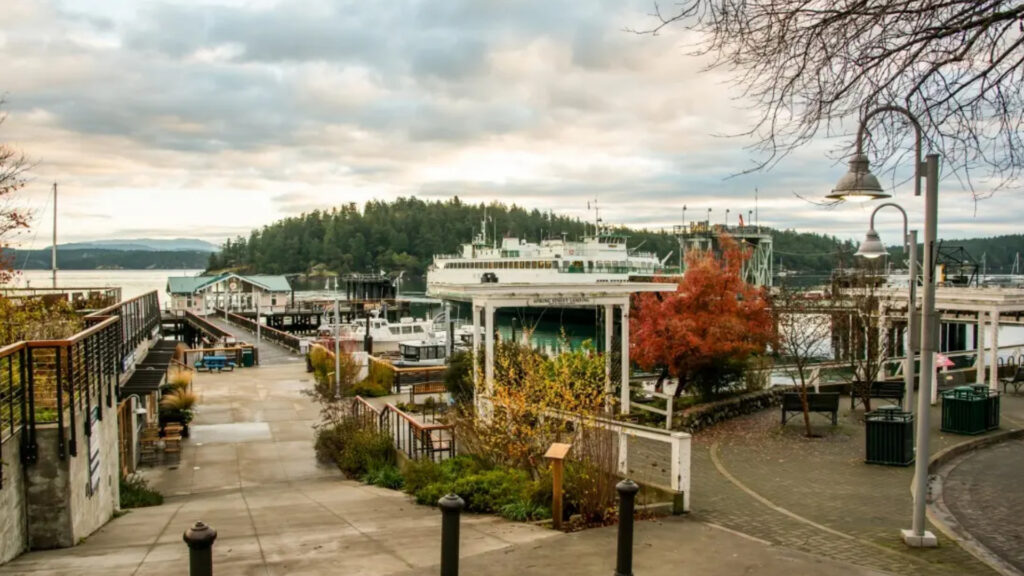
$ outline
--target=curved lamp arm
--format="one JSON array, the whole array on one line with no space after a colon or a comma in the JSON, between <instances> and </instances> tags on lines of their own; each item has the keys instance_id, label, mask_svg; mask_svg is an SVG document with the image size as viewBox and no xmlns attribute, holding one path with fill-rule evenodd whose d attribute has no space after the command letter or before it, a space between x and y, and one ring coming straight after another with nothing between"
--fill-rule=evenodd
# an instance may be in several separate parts
<instances>
[{"instance_id":1,"label":"curved lamp arm","mask_svg":"<svg viewBox=\"0 0 1024 576\"><path fill-rule=\"evenodd\" d=\"M869 226L871 231L875 230L874 222L875 220L875 216L881 208L892 207L898 209L902 215L903 219L903 233L904 245L906 249L910 248L908 244L909 240L908 225L908 217L906 211L899 204L888 202L879 205L873 210L870 217Z\"/></svg>"},{"instance_id":2,"label":"curved lamp arm","mask_svg":"<svg viewBox=\"0 0 1024 576\"><path fill-rule=\"evenodd\" d=\"M856 155L863 155L863 142L867 127L867 123L876 115L887 112L894 112L902 115L908 119L915 129L915 196L921 196L921 180L923 175L922 156L922 146L923 130L918 120L907 108L893 105L886 105L874 109L866 113L859 124L856 140Z\"/></svg>"}]
</instances>

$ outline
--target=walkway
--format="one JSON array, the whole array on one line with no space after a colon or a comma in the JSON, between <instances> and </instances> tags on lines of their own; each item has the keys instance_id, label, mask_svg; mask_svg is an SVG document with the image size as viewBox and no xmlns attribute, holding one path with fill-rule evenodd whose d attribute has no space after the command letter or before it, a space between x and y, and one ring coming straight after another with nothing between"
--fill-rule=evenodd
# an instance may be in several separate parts
<instances>
[{"instance_id":1,"label":"walkway","mask_svg":"<svg viewBox=\"0 0 1024 576\"><path fill-rule=\"evenodd\" d=\"M909 527L912 510L912 500L909 490L914 468L877 466L864 464L864 429L861 412L840 411L840 425L834 428L816 415L814 431L823 437L814 439L803 438L802 422L798 417L780 429L777 408L729 421L696 435L693 448L693 516L787 547L867 567L903 574L995 574L992 570L931 527L939 537L940 548L927 550L906 549L899 537L899 529ZM1024 397L1007 396L1003 402L1003 428L1020 427L1024 420ZM938 432L939 408L932 409L932 452L976 438ZM1015 460L1017 478L1024 477L1024 457ZM1020 526L1024 518L1018 513L1015 520Z\"/></svg>"},{"instance_id":2,"label":"walkway","mask_svg":"<svg viewBox=\"0 0 1024 576\"><path fill-rule=\"evenodd\" d=\"M1020 572L1024 574L1024 520L1022 516L1024 510L1024 440L1012 440L967 455L956 464L943 481L943 499L961 527L988 549Z\"/></svg>"},{"instance_id":3,"label":"walkway","mask_svg":"<svg viewBox=\"0 0 1024 576\"><path fill-rule=\"evenodd\" d=\"M301 356L269 340L263 339L259 345L259 356L260 364L264 366L292 362L304 361ZM228 322L218 315L207 315L205 319L220 328L233 335L237 341L243 341L255 344L256 340L255 334L243 328Z\"/></svg>"}]
</instances>

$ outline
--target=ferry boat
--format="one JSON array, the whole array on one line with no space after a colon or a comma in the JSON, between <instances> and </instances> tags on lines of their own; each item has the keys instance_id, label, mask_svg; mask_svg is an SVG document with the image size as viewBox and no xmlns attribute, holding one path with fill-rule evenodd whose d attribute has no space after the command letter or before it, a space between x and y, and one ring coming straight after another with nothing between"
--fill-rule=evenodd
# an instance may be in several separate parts
<instances>
[{"instance_id":1,"label":"ferry boat","mask_svg":"<svg viewBox=\"0 0 1024 576\"><path fill-rule=\"evenodd\" d=\"M407 341L399 343L399 357L392 361L393 366L401 367L444 366L447 361L447 345L437 339Z\"/></svg>"},{"instance_id":2,"label":"ferry boat","mask_svg":"<svg viewBox=\"0 0 1024 576\"><path fill-rule=\"evenodd\" d=\"M434 292L433 288L440 285L492 283L536 284L619 283L637 279L649 280L655 276L677 274L677 268L664 266L673 253L660 260L655 254L627 249L627 236L609 232L595 225L596 234L579 241L570 241L565 238L544 240L538 244L514 237L503 238L500 243L488 241L485 222L471 243L462 244L460 253L436 255L427 272L428 294Z\"/></svg>"}]
</instances>

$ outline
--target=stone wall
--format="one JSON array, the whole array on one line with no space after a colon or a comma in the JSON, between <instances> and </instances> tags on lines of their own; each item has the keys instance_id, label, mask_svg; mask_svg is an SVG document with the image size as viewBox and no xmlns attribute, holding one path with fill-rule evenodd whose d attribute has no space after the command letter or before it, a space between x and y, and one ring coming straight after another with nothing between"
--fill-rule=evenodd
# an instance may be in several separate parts
<instances>
[{"instance_id":1,"label":"stone wall","mask_svg":"<svg viewBox=\"0 0 1024 576\"><path fill-rule=\"evenodd\" d=\"M116 407L108 407L103 403L103 419L94 422L91 439L87 439L84 432L86 414L82 413L76 422L78 428L79 448L78 456L69 460L69 491L72 535L75 543L88 536L108 522L119 502L118 432ZM98 486L93 490L90 484L90 470L89 447L91 441L98 448L99 476Z\"/></svg>"},{"instance_id":2,"label":"stone wall","mask_svg":"<svg viewBox=\"0 0 1024 576\"><path fill-rule=\"evenodd\" d=\"M679 413L674 416L674 429L693 433L713 425L719 422L779 405L783 392L791 390L791 387L774 387L769 389L748 393L718 401L696 405Z\"/></svg>"},{"instance_id":3,"label":"stone wall","mask_svg":"<svg viewBox=\"0 0 1024 576\"><path fill-rule=\"evenodd\" d=\"M0 565L20 554L27 549L28 543L24 472L20 459L20 431L4 441L2 447L3 484L0 490Z\"/></svg>"},{"instance_id":4,"label":"stone wall","mask_svg":"<svg viewBox=\"0 0 1024 576\"><path fill-rule=\"evenodd\" d=\"M55 424L37 425L36 431L38 446L37 461L26 468L26 487L29 539L29 547L35 550L74 546L75 542L71 530L68 487L68 470L67 461L60 458L58 447L59 427Z\"/></svg>"}]
</instances>

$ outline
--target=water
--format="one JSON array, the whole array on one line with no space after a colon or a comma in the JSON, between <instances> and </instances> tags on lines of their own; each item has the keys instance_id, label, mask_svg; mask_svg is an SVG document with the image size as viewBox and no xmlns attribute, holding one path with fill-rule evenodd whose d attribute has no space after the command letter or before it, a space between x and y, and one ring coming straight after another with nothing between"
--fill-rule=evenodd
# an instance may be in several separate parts
<instances>
[{"instance_id":1,"label":"water","mask_svg":"<svg viewBox=\"0 0 1024 576\"><path fill-rule=\"evenodd\" d=\"M76 270L58 271L58 287L80 288L85 287L122 287L122 299L129 299L156 290L159 295L162 307L169 299L165 291L168 277L173 276L194 276L200 274L203 270L178 270ZM51 270L25 270L18 272L18 276L11 285L17 287L49 288L51 284Z\"/></svg>"}]
</instances>

